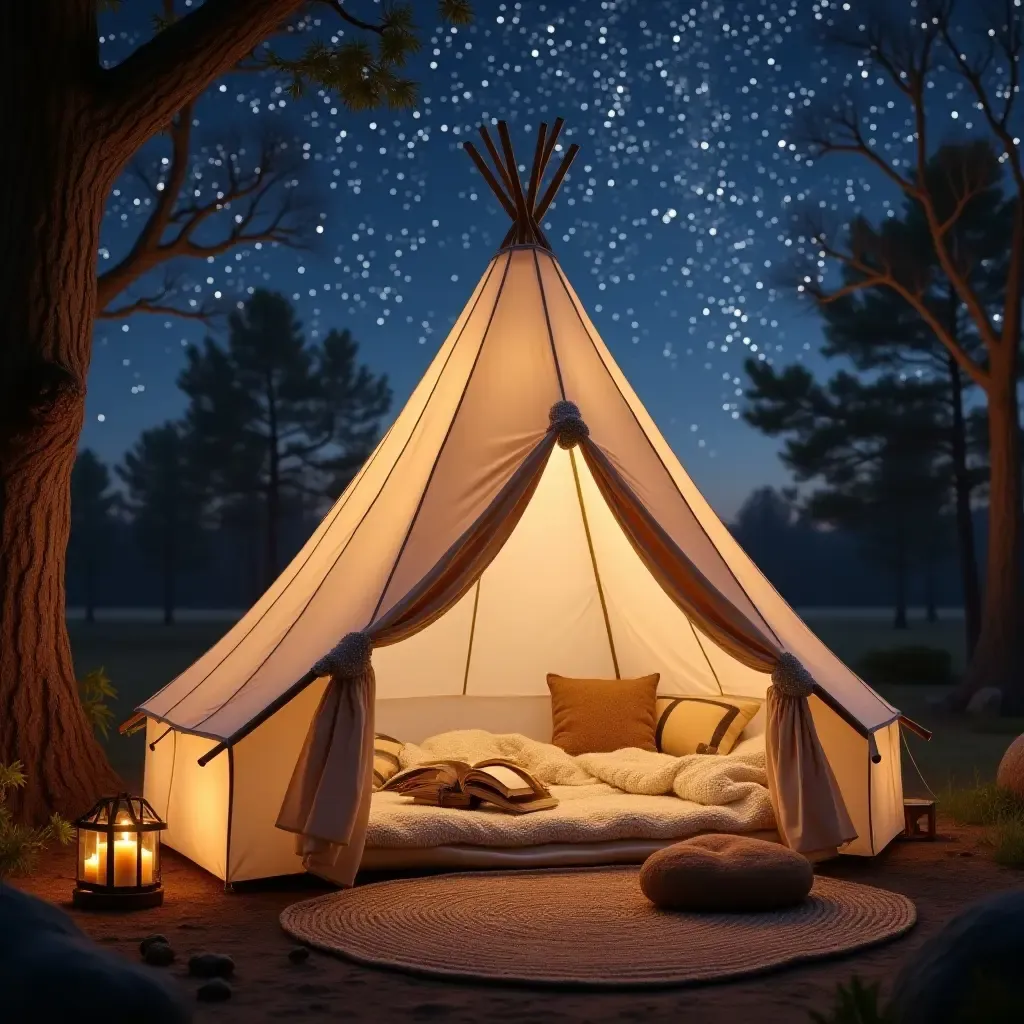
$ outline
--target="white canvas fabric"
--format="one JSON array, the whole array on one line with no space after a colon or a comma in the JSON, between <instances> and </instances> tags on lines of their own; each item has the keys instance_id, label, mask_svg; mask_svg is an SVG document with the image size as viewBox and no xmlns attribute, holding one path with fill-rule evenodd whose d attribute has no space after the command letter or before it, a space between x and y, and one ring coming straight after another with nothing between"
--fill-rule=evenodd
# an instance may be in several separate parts
<instances>
[{"instance_id":1,"label":"white canvas fabric","mask_svg":"<svg viewBox=\"0 0 1024 1024\"><path fill-rule=\"evenodd\" d=\"M370 459L298 555L261 599L209 652L140 707L154 740L170 726L173 733L147 752L146 797L171 815L166 841L224 878L241 879L302 870L289 839L273 825L317 703L307 690L269 717L265 716L346 633L362 630L398 605L474 522L546 435L549 409L564 396L579 406L592 440L669 538L754 629L805 664L821 691L809 701L811 716L857 836L844 852L874 855L903 828L897 712L823 645L756 568L694 486L596 332L552 252L533 245L508 248L493 258L438 355ZM411 637L374 651L377 728L406 741L470 725L508 733L507 721L524 721L526 734L544 740L547 672L590 678L661 674L660 692L765 696L770 676L740 663L686 616L654 578L615 518L580 452L554 447L529 505L508 540L477 581L447 613ZM199 804L216 808L216 823L201 834L172 820ZM262 771L254 750L275 750L272 784L248 776ZM235 756L221 755L200 769L194 759L220 742L234 742Z\"/></svg>"}]
</instances>

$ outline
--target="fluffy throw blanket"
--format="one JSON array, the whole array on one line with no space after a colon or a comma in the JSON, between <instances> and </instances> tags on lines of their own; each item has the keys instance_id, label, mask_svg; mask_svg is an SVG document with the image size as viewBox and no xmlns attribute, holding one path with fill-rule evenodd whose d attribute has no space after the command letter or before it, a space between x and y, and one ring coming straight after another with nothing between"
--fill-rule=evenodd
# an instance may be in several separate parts
<instances>
[{"instance_id":1,"label":"fluffy throw blanket","mask_svg":"<svg viewBox=\"0 0 1024 1024\"><path fill-rule=\"evenodd\" d=\"M744 820L771 820L763 749L739 755L692 755L680 757L630 748L609 753L596 753L572 756L552 744L541 743L519 734L495 734L482 730L461 730L436 735L419 744L407 744L399 756L403 769L434 760L451 759L473 763L496 756L516 762L548 786L579 786L602 782L625 793L648 796L672 796L706 806L733 806Z\"/></svg>"}]
</instances>

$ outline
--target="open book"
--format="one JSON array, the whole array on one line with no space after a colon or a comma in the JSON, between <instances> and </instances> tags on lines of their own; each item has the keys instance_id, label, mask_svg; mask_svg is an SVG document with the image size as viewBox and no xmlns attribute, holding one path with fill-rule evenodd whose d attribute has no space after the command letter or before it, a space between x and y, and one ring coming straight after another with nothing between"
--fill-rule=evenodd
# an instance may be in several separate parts
<instances>
[{"instance_id":1,"label":"open book","mask_svg":"<svg viewBox=\"0 0 1024 1024\"><path fill-rule=\"evenodd\" d=\"M472 766L465 762L450 760L435 761L399 772L380 788L413 797L415 802L450 808L473 809L486 802L508 813L520 814L556 807L558 802L542 784L526 770L507 760L496 758L482 761Z\"/></svg>"}]
</instances>

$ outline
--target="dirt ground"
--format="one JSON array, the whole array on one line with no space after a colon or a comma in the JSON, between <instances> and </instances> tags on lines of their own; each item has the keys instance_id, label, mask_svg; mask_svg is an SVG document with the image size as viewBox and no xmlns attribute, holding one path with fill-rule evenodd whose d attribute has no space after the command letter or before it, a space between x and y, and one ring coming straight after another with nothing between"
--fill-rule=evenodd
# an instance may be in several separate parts
<instances>
[{"instance_id":1,"label":"dirt ground","mask_svg":"<svg viewBox=\"0 0 1024 1024\"><path fill-rule=\"evenodd\" d=\"M431 981L381 969L371 969L314 951L304 964L292 964L285 955L294 945L279 927L278 914L289 904L323 891L313 879L304 878L226 893L218 880L171 852L165 853L164 876L166 899L162 908L125 915L71 912L81 928L99 942L128 957L138 959L138 942L149 933L165 933L178 954L176 963L167 969L188 992L197 987L184 968L190 954L201 951L228 953L237 961L233 999L218 1005L196 1003L196 1022L327 1021L552 1021L679 1021L681 1010L694 1024L756 1020L761 1024L809 1021L809 1011L828 1008L836 985L855 975L887 984L910 954L960 909L989 893L1020 887L1024 881L1021 872L996 866L979 832L940 822L940 839L935 842L895 842L875 860L844 858L821 867L825 873L900 892L916 901L919 924L903 939L853 956L749 979L698 987L595 994ZM14 883L55 903L67 906L73 884L74 859L67 850L48 853L33 876Z\"/></svg>"}]
</instances>

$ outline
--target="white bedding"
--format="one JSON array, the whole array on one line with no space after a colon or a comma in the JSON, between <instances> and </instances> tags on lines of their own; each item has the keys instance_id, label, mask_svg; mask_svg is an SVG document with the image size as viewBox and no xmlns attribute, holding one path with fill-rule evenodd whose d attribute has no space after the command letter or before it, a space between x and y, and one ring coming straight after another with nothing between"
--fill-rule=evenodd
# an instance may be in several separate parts
<instances>
[{"instance_id":1,"label":"white bedding","mask_svg":"<svg viewBox=\"0 0 1024 1024\"><path fill-rule=\"evenodd\" d=\"M485 809L466 811L419 805L395 793L376 793L372 798L366 845L371 849L425 848L454 845L497 847L524 847L555 843L594 843L631 839L678 839L708 831L739 833L773 829L775 825L766 787L763 740L757 737L742 751L725 756L692 755L683 759L636 749L572 757L556 747L515 734L497 735L478 730L466 730L433 737L418 745L407 745L401 756L403 767L445 757L473 762L497 755L516 761L538 776L559 800L558 808L516 816Z\"/></svg>"}]
</instances>

